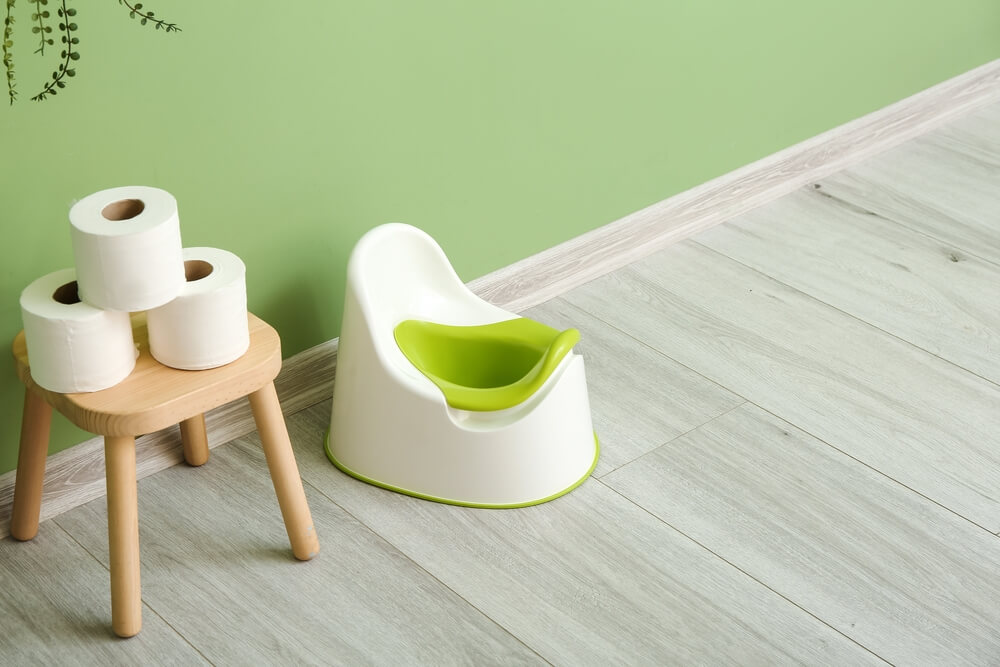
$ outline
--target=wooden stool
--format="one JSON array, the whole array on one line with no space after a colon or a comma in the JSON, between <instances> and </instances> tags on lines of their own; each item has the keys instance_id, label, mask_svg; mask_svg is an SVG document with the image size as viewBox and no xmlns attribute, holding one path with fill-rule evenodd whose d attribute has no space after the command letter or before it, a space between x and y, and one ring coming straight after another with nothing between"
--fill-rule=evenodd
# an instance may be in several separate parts
<instances>
[{"instance_id":1,"label":"wooden stool","mask_svg":"<svg viewBox=\"0 0 1000 667\"><path fill-rule=\"evenodd\" d=\"M19 377L26 387L10 534L18 540L30 540L37 534L45 464L53 406L79 427L104 436L105 450L113 632L122 637L131 637L141 630L141 609L135 437L180 423L185 461L198 467L209 458L204 412L244 396L248 396L295 558L308 561L320 550L273 381L281 367L280 340L276 330L252 314L249 318L250 348L239 360L218 368L200 371L181 371L161 365L149 354L144 315L133 319L134 337L141 351L133 372L119 385L94 393L59 394L39 387L31 378L23 330L12 343Z\"/></svg>"}]
</instances>

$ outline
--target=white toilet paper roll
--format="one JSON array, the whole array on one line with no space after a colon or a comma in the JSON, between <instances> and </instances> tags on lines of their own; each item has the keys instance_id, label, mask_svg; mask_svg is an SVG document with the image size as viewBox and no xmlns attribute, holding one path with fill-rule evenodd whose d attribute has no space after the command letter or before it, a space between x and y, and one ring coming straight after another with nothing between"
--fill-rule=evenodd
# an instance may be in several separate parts
<instances>
[{"instance_id":1,"label":"white toilet paper roll","mask_svg":"<svg viewBox=\"0 0 1000 667\"><path fill-rule=\"evenodd\" d=\"M176 297L184 283L181 236L176 201L171 194L161 189L141 186L128 186L105 190L89 195L75 204L70 211L73 250L81 297L84 302L108 310L135 311L158 307Z\"/></svg>"},{"instance_id":2,"label":"white toilet paper roll","mask_svg":"<svg viewBox=\"0 0 1000 667\"><path fill-rule=\"evenodd\" d=\"M77 293L75 269L65 269L47 275L31 283L21 294L20 301L31 375L38 385L51 391L66 393L97 391L115 385L129 375L134 367L138 353L133 341L130 319L127 312L102 310L81 302Z\"/></svg>"},{"instance_id":3,"label":"white toilet paper roll","mask_svg":"<svg viewBox=\"0 0 1000 667\"><path fill-rule=\"evenodd\" d=\"M245 266L238 256L224 250L212 248L188 248L183 250L184 263L187 281L176 300L147 312L150 353L162 364L183 370L200 370L217 367L232 362L244 354L249 346L248 319L246 301Z\"/></svg>"}]
</instances>

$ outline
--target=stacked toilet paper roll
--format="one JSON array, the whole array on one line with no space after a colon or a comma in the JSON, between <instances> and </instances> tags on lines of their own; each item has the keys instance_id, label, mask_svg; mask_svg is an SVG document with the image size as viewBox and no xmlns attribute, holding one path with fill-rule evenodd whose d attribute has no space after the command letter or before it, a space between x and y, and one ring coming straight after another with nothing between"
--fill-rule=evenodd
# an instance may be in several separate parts
<instances>
[{"instance_id":1,"label":"stacked toilet paper roll","mask_svg":"<svg viewBox=\"0 0 1000 667\"><path fill-rule=\"evenodd\" d=\"M20 296L31 373L38 386L61 393L96 391L115 385L130 374L138 354L133 342L129 312L147 310L151 354L163 364L183 369L207 369L239 359L249 346L244 264L233 253L209 248L182 249L177 203L171 193L152 187L130 186L99 191L77 202L69 212L76 269L64 269L34 281Z\"/></svg>"},{"instance_id":2,"label":"stacked toilet paper roll","mask_svg":"<svg viewBox=\"0 0 1000 667\"><path fill-rule=\"evenodd\" d=\"M231 362L243 355L249 347L248 318L246 304L245 265L237 256L224 250L213 248L186 248L183 253L187 281L178 296L167 304L148 311L147 320L151 355L162 364L175 368L189 370L201 370L220 366Z\"/></svg>"},{"instance_id":3,"label":"stacked toilet paper roll","mask_svg":"<svg viewBox=\"0 0 1000 667\"><path fill-rule=\"evenodd\" d=\"M185 282L177 202L171 194L156 187L129 186L105 190L89 195L75 204L69 214L71 225L74 258L82 300L97 307L111 310L140 311L160 306L176 298Z\"/></svg>"},{"instance_id":4,"label":"stacked toilet paper roll","mask_svg":"<svg viewBox=\"0 0 1000 667\"><path fill-rule=\"evenodd\" d=\"M27 349L33 378L38 385L48 390L63 393L96 391L116 384L132 373L138 353L133 342L131 323L128 312L103 310L82 302L77 293L76 272L72 269L63 269L37 279L23 291L20 300Z\"/></svg>"}]
</instances>

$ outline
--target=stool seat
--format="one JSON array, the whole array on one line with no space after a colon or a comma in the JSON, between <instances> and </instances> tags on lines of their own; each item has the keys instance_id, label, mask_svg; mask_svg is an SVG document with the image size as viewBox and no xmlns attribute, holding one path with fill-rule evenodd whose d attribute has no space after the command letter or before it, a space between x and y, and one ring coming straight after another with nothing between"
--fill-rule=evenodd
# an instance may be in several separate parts
<instances>
[{"instance_id":1,"label":"stool seat","mask_svg":"<svg viewBox=\"0 0 1000 667\"><path fill-rule=\"evenodd\" d=\"M157 431L247 395L276 378L281 368L280 337L271 326L253 314L249 314L250 345L246 354L227 365L207 370L193 371L173 369L157 362L149 352L145 313L133 315L133 336L140 353L133 372L120 383L102 391L64 394L50 391L37 385L31 377L24 332L18 333L12 345L18 376L27 388L35 392L77 426L94 434L119 436L145 434Z\"/></svg>"},{"instance_id":2,"label":"stool seat","mask_svg":"<svg viewBox=\"0 0 1000 667\"><path fill-rule=\"evenodd\" d=\"M192 371L169 368L156 361L150 353L144 313L132 317L133 337L140 352L133 372L119 384L97 392L64 394L43 389L32 379L23 330L12 343L17 373L26 388L10 532L16 540L30 540L37 534L45 466L53 407L86 431L104 436L111 580L112 628L117 635L130 638L141 630L141 603L137 493L134 438L179 423L185 460L195 466L204 464L209 458L204 412L240 398L248 396L294 557L308 561L320 550L273 381L281 369L281 341L274 328L250 313L248 317L250 340L249 350L237 360L215 369Z\"/></svg>"}]
</instances>

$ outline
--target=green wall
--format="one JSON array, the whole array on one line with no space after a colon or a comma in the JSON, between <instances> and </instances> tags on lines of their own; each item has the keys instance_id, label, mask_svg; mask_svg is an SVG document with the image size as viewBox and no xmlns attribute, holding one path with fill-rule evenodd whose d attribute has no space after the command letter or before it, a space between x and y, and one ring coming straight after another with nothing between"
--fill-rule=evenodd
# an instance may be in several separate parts
<instances>
[{"instance_id":1,"label":"green wall","mask_svg":"<svg viewBox=\"0 0 1000 667\"><path fill-rule=\"evenodd\" d=\"M487 3L458 0L268 3L147 0L147 8L180 24L184 32L168 35L137 24L115 0L75 1L80 42L77 75L57 97L38 104L29 100L55 65L33 54L28 0L20 0L14 45L21 98L13 107L0 109L0 215L6 255L0 285L0 341L6 347L20 328L18 293L35 277L72 264L67 215L70 202L98 189L127 184L156 185L178 196L184 244L229 248L247 261L250 308L276 326L283 338L286 357L338 334L346 255L364 231L385 221L405 221L424 228L440 241L464 279L475 278L1000 56L1000 5L995 0L843 2L722 2L649 0L511 0ZM8 353L0 356L0 472L15 467L21 393ZM59 418L51 452L88 437Z\"/></svg>"}]
</instances>

